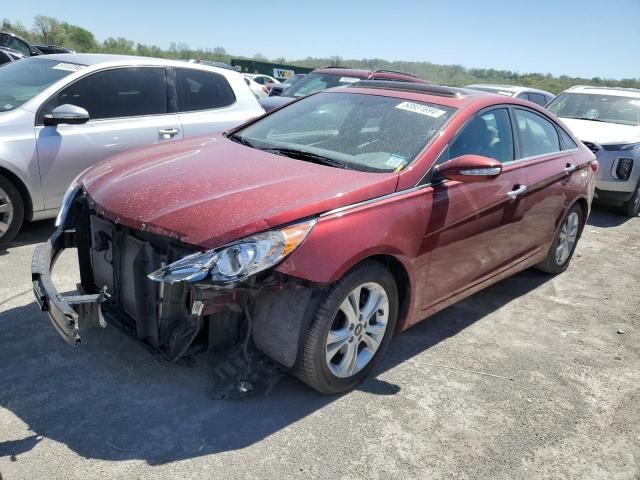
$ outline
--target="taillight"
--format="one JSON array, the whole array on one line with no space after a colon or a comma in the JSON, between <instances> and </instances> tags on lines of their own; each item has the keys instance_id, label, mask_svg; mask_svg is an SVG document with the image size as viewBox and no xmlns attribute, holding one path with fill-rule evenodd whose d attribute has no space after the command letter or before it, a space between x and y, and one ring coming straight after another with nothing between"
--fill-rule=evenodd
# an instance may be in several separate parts
<instances>
[{"instance_id":1,"label":"taillight","mask_svg":"<svg viewBox=\"0 0 640 480\"><path fill-rule=\"evenodd\" d=\"M597 173L599 169L599 162L596 160L592 160L590 164L591 168L595 174L596 173Z\"/></svg>"},{"instance_id":2,"label":"taillight","mask_svg":"<svg viewBox=\"0 0 640 480\"><path fill-rule=\"evenodd\" d=\"M613 176L619 180L625 181L630 178L633 167L634 160L631 158L619 158L614 164L614 168L613 172Z\"/></svg>"}]
</instances>

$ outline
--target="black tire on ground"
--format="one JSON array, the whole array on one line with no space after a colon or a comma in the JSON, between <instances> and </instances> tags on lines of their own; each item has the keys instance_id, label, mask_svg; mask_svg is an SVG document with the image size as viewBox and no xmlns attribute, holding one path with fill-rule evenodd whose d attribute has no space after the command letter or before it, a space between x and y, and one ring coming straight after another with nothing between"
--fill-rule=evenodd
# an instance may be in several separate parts
<instances>
[{"instance_id":1,"label":"black tire on ground","mask_svg":"<svg viewBox=\"0 0 640 480\"><path fill-rule=\"evenodd\" d=\"M7 210L7 203L0 197L0 248L6 247L11 242L18 232L24 220L24 205L22 197L16 187L6 178L0 175L0 190L4 191L10 203L11 215ZM12 220L8 220L10 216Z\"/></svg>"},{"instance_id":2,"label":"black tire on ground","mask_svg":"<svg viewBox=\"0 0 640 480\"><path fill-rule=\"evenodd\" d=\"M579 237L585 220L585 215L582 208L579 204L574 204L567 212L560 223L554 237L554 240L545 260L534 267L540 270L552 274L558 274L566 270L569 265L578 242ZM561 233L570 216L575 213L578 217L578 225L577 236L573 245L570 250L568 257L561 262L557 261L557 250L561 241Z\"/></svg>"},{"instance_id":3,"label":"black tire on ground","mask_svg":"<svg viewBox=\"0 0 640 480\"><path fill-rule=\"evenodd\" d=\"M640 212L640 179L637 185L633 195L628 201L624 203L622 207L622 211L625 216L632 217L636 217Z\"/></svg>"},{"instance_id":4,"label":"black tire on ground","mask_svg":"<svg viewBox=\"0 0 640 480\"><path fill-rule=\"evenodd\" d=\"M371 371L383 355L392 337L396 324L398 312L398 292L394 277L386 267L375 261L365 261L347 273L344 277L331 287L321 300L304 338L300 361L297 371L297 375L301 380L314 389L325 394L335 394L350 390L363 380ZM388 313L386 330L374 355L364 367L356 373L345 378L338 377L329 368L327 362L326 344L329 332L337 317L341 305L355 288L366 283L374 283L383 288L388 298ZM360 345L360 341L356 340L355 344ZM357 352L359 347L355 347Z\"/></svg>"}]
</instances>

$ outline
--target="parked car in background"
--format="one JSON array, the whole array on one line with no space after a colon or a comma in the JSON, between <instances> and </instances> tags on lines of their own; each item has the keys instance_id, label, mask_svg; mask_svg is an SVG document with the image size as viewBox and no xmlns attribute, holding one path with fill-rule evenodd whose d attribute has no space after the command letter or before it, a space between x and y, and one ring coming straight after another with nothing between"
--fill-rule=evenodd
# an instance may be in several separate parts
<instances>
[{"instance_id":1,"label":"parked car in background","mask_svg":"<svg viewBox=\"0 0 640 480\"><path fill-rule=\"evenodd\" d=\"M10 48L0 47L0 66L26 57L20 53Z\"/></svg>"},{"instance_id":2,"label":"parked car in background","mask_svg":"<svg viewBox=\"0 0 640 480\"><path fill-rule=\"evenodd\" d=\"M0 32L0 47L11 49L20 53L24 56L34 56L46 54L63 53L75 53L71 50L61 46L38 44L32 44L26 40L10 32Z\"/></svg>"},{"instance_id":3,"label":"parked car in background","mask_svg":"<svg viewBox=\"0 0 640 480\"><path fill-rule=\"evenodd\" d=\"M46 55L53 54L75 53L75 51L61 46L44 44L33 44L41 53Z\"/></svg>"},{"instance_id":4,"label":"parked car in background","mask_svg":"<svg viewBox=\"0 0 640 480\"><path fill-rule=\"evenodd\" d=\"M267 87L258 83L248 76L244 74L244 80L246 84L254 95L256 99L263 99L268 96L268 92Z\"/></svg>"},{"instance_id":5,"label":"parked car in background","mask_svg":"<svg viewBox=\"0 0 640 480\"><path fill-rule=\"evenodd\" d=\"M293 84L285 90L277 97L265 99L260 101L261 105L267 112L286 104L298 98L330 88L340 86L346 86L362 80L390 80L404 82L426 84L431 83L412 74L389 70L377 70L373 71L358 69L353 69L338 67L324 67L313 71L300 80Z\"/></svg>"},{"instance_id":6,"label":"parked car in background","mask_svg":"<svg viewBox=\"0 0 640 480\"><path fill-rule=\"evenodd\" d=\"M169 60L111 55L61 54L31 57L0 67L0 214L0 244L6 244L16 233L24 220L34 220L55 217L67 186L79 172L105 158L132 148L222 131L264 112L244 84L242 76L234 71Z\"/></svg>"},{"instance_id":7,"label":"parked car in background","mask_svg":"<svg viewBox=\"0 0 640 480\"><path fill-rule=\"evenodd\" d=\"M510 97L528 100L539 105L544 106L552 100L555 96L553 93L538 89L527 87L508 85L478 84L472 84L465 87L466 88L498 94Z\"/></svg>"},{"instance_id":8,"label":"parked car in background","mask_svg":"<svg viewBox=\"0 0 640 480\"><path fill-rule=\"evenodd\" d=\"M281 96L282 92L294 83L303 78L307 74L296 74L279 84L273 84L269 90L269 96Z\"/></svg>"},{"instance_id":9,"label":"parked car in background","mask_svg":"<svg viewBox=\"0 0 640 480\"><path fill-rule=\"evenodd\" d=\"M76 345L85 325L109 323L120 327L158 354L174 362L185 355L242 344L246 351L257 348L319 392L331 394L350 390L376 366L394 334L461 299L532 265L556 275L568 266L590 210L597 166L594 155L546 110L527 101L445 87L385 81L364 81L355 86L316 93L224 134L153 147L119 155L82 173L73 183L65 197L56 233L33 254L32 275L36 299L63 338ZM51 267L61 250L77 245L83 296L60 296L51 280Z\"/></svg>"},{"instance_id":10,"label":"parked car in background","mask_svg":"<svg viewBox=\"0 0 640 480\"><path fill-rule=\"evenodd\" d=\"M280 84L280 81L271 76L263 74L245 74L246 77L250 78L260 85L266 86L270 84Z\"/></svg>"},{"instance_id":11,"label":"parked car in background","mask_svg":"<svg viewBox=\"0 0 640 480\"><path fill-rule=\"evenodd\" d=\"M25 56L34 56L43 54L36 47L24 39L12 33L8 32L0 32L0 47L8 48L18 52Z\"/></svg>"},{"instance_id":12,"label":"parked car in background","mask_svg":"<svg viewBox=\"0 0 640 480\"><path fill-rule=\"evenodd\" d=\"M189 59L191 60L186 60L190 63L195 63L197 64L210 66L229 69L235 71L234 67L227 63L215 61L200 59Z\"/></svg>"},{"instance_id":13,"label":"parked car in background","mask_svg":"<svg viewBox=\"0 0 640 480\"><path fill-rule=\"evenodd\" d=\"M562 119L578 138L582 140L596 156L601 166L598 175L596 189L598 199L608 202L621 204L625 215L635 217L640 213L640 89L575 86L563 92L548 105L549 109Z\"/></svg>"}]
</instances>

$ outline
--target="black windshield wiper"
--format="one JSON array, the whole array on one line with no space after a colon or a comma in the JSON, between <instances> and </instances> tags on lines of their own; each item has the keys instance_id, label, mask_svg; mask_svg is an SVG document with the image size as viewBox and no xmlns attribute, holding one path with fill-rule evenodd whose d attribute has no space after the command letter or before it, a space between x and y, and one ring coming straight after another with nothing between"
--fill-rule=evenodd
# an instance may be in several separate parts
<instances>
[{"instance_id":1,"label":"black windshield wiper","mask_svg":"<svg viewBox=\"0 0 640 480\"><path fill-rule=\"evenodd\" d=\"M262 150L279 155L283 155L292 158L329 166L346 169L350 169L353 168L344 163L326 156L321 155L302 150L286 148L262 148Z\"/></svg>"},{"instance_id":2,"label":"black windshield wiper","mask_svg":"<svg viewBox=\"0 0 640 480\"><path fill-rule=\"evenodd\" d=\"M226 137L228 138L235 142L252 148L256 148L254 144L244 137L241 136L237 134L233 134Z\"/></svg>"}]
</instances>

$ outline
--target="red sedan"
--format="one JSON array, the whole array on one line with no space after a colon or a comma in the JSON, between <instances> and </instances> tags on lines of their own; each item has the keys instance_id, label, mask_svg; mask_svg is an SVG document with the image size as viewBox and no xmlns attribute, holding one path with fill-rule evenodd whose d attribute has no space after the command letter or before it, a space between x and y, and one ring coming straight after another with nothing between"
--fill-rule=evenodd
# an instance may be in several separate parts
<instances>
[{"instance_id":1,"label":"red sedan","mask_svg":"<svg viewBox=\"0 0 640 480\"><path fill-rule=\"evenodd\" d=\"M530 102L456 88L377 81L364 82L307 97L221 135L155 146L117 156L86 171L69 187L53 238L36 249L32 268L35 296L61 335L71 343L80 343L80 329L89 324L116 325L171 361L211 349L242 347L265 355L321 393L335 393L351 389L370 372L395 334L465 297L532 265L555 275L567 268L590 210L598 165L593 154L548 111ZM60 250L77 246L83 295L60 296L51 281L50 271Z\"/></svg>"}]
</instances>

